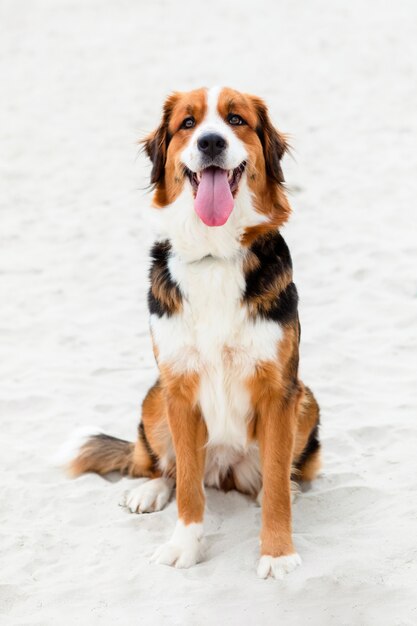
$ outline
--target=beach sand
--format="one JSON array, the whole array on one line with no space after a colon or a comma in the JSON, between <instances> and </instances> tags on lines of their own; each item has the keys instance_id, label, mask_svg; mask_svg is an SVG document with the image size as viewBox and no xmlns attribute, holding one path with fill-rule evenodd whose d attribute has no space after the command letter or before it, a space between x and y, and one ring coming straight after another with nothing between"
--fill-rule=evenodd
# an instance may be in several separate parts
<instances>
[{"instance_id":1,"label":"beach sand","mask_svg":"<svg viewBox=\"0 0 417 626\"><path fill-rule=\"evenodd\" d=\"M417 185L417 3L319 0L301 4L288 0L209 2L35 0L2 2L0 9L0 188L0 337L1 490L0 507L0 623L7 625L162 625L409 626L417 624L417 419L417 282L416 211ZM109 481L90 474L71 482L49 460L74 429L90 424L133 441L142 400L156 373L147 326L147 255L151 239L147 218L150 197L146 190L150 170L135 141L157 125L164 96L171 91L217 84L228 85L265 97L276 125L289 135L293 151L283 164L294 214L283 232L292 252L302 326L301 377L315 392L321 405L324 464L321 475L294 503L294 539L304 565L282 581L256 579L260 509L244 495L207 490L207 560L190 570L176 570L148 562L155 549L170 536L176 517L175 500L162 512L138 517L117 505L132 480Z\"/></svg>"}]
</instances>

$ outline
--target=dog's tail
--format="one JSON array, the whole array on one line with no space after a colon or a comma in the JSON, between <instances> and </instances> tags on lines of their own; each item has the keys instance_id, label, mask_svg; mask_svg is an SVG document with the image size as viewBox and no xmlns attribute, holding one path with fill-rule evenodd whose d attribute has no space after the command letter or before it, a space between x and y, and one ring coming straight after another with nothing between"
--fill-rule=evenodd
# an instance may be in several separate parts
<instances>
[{"instance_id":1,"label":"dog's tail","mask_svg":"<svg viewBox=\"0 0 417 626\"><path fill-rule=\"evenodd\" d=\"M133 458L134 444L130 442L102 433L91 435L80 448L77 455L70 461L67 468L70 475L75 477L87 472L93 472L102 475L115 471L125 474L132 475L133 465Z\"/></svg>"},{"instance_id":2,"label":"dog's tail","mask_svg":"<svg viewBox=\"0 0 417 626\"><path fill-rule=\"evenodd\" d=\"M91 472L103 475L113 472L118 472L123 475L128 475L132 477L146 477L153 476L155 472L154 461L140 438L134 443L99 432L92 433L90 429L88 433L84 430L76 433L72 439L55 457L54 462L64 466L71 477L77 477L84 473Z\"/></svg>"}]
</instances>

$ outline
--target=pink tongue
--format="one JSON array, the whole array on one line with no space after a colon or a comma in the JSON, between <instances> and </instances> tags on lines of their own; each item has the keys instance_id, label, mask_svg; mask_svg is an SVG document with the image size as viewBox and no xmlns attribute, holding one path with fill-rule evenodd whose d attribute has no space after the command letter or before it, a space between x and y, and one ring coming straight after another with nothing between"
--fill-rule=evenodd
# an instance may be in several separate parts
<instances>
[{"instance_id":1,"label":"pink tongue","mask_svg":"<svg viewBox=\"0 0 417 626\"><path fill-rule=\"evenodd\" d=\"M201 180L199 184L194 204L195 211L203 222L209 226L221 226L226 223L234 207L234 201L227 178L227 171L217 168L207 168L201 172Z\"/></svg>"}]
</instances>

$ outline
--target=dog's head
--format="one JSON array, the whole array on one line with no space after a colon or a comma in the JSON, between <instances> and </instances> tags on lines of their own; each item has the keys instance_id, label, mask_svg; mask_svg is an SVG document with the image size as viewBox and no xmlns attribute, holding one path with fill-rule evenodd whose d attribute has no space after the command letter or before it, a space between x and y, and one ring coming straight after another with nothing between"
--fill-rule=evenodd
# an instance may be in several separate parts
<instances>
[{"instance_id":1,"label":"dog's head","mask_svg":"<svg viewBox=\"0 0 417 626\"><path fill-rule=\"evenodd\" d=\"M158 128L144 140L145 150L152 163L151 183L155 186L154 205L161 208L173 204L183 192L191 195L195 212L207 227L221 227L227 222L244 187L248 187L250 202L262 218L258 226L246 230L243 236L250 240L259 233L278 227L287 220L290 210L282 185L284 179L281 167L281 160L287 148L284 136L273 127L265 104L260 98L227 88L201 89L185 93L174 93L168 97L164 105L162 119Z\"/></svg>"}]
</instances>

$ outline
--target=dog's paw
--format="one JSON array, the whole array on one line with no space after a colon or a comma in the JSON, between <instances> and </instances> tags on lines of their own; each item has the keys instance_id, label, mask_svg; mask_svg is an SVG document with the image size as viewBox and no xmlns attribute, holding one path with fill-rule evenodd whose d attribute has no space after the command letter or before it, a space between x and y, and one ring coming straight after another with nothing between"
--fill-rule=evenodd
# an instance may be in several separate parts
<instances>
[{"instance_id":1,"label":"dog's paw","mask_svg":"<svg viewBox=\"0 0 417 626\"><path fill-rule=\"evenodd\" d=\"M170 566L174 566L177 568L188 568L198 563L200 558L199 550L195 547L187 548L178 544L175 544L171 541L160 546L154 555L153 559L156 563Z\"/></svg>"},{"instance_id":2,"label":"dog's paw","mask_svg":"<svg viewBox=\"0 0 417 626\"><path fill-rule=\"evenodd\" d=\"M202 524L190 524L186 526L179 520L177 524L171 540L158 548L152 559L155 563L178 567L179 568L188 568L198 563L201 559L203 555L203 547Z\"/></svg>"},{"instance_id":3,"label":"dog's paw","mask_svg":"<svg viewBox=\"0 0 417 626\"><path fill-rule=\"evenodd\" d=\"M145 513L154 512L162 510L169 501L173 487L173 483L172 479L162 477L149 480L130 490L125 493L122 500L121 505L126 507L133 513Z\"/></svg>"},{"instance_id":4,"label":"dog's paw","mask_svg":"<svg viewBox=\"0 0 417 626\"><path fill-rule=\"evenodd\" d=\"M295 554L277 557L266 555L261 556L257 570L258 577L266 579L270 576L276 579L283 579L286 574L292 571L301 564L301 557L296 553Z\"/></svg>"}]
</instances>

